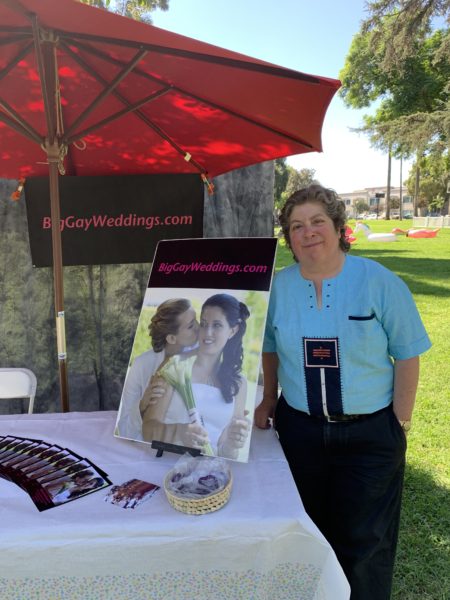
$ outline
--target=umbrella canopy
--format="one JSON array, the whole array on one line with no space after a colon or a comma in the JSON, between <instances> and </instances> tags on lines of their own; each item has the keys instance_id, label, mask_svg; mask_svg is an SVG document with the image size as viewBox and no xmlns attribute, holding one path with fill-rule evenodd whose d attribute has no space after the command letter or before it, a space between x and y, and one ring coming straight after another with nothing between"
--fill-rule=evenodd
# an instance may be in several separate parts
<instances>
[{"instance_id":1,"label":"umbrella canopy","mask_svg":"<svg viewBox=\"0 0 450 600\"><path fill-rule=\"evenodd\" d=\"M212 177L229 170L283 156L321 150L321 127L328 105L339 86L339 82L286 69L69 0L0 0L0 127L2 160L0 176L12 178L47 174L46 158L41 146L47 135L46 112L52 109L45 104L56 103L55 133L66 151L65 170L70 175L90 175L189 172L201 169ZM40 79L44 75L48 101L43 98Z\"/></svg>"},{"instance_id":2,"label":"umbrella canopy","mask_svg":"<svg viewBox=\"0 0 450 600\"><path fill-rule=\"evenodd\" d=\"M328 105L340 85L338 81L297 72L87 6L73 0L0 0L0 177L17 179L30 176L49 175L52 221L59 222L58 174L80 175L137 174L198 172L205 177L212 177L230 170L283 156L321 150L321 128ZM60 228L52 227L59 365L65 365L64 320ZM62 389L66 375L59 377ZM68 403L63 401L63 410L68 410Z\"/></svg>"}]
</instances>

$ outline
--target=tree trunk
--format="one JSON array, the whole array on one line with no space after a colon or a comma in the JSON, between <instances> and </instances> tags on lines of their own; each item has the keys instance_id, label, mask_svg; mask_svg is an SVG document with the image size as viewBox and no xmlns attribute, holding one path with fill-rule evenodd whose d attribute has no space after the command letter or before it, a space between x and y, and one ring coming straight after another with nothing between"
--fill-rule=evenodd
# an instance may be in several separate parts
<instances>
[{"instance_id":1,"label":"tree trunk","mask_svg":"<svg viewBox=\"0 0 450 600\"><path fill-rule=\"evenodd\" d=\"M104 275L105 267L102 265L95 266L89 265L88 270L89 294L90 305L94 326L95 336L93 337L92 360L92 367L95 377L98 394L98 410L104 410L104 362L103 339L103 325L105 288L105 279ZM94 273L94 269L98 269L99 277L97 283ZM95 285L98 285L98 297L96 297Z\"/></svg>"},{"instance_id":2,"label":"tree trunk","mask_svg":"<svg viewBox=\"0 0 450 600\"><path fill-rule=\"evenodd\" d=\"M390 202L391 194L391 176L392 160L392 156L391 145L388 152L388 161L387 184L386 202L385 209L385 218L389 220L390 218L390 208L391 200Z\"/></svg>"},{"instance_id":3,"label":"tree trunk","mask_svg":"<svg viewBox=\"0 0 450 600\"><path fill-rule=\"evenodd\" d=\"M416 218L418 215L419 193L420 191L420 165L419 167L420 156L418 152L416 159L415 185L414 198L413 213Z\"/></svg>"}]
</instances>

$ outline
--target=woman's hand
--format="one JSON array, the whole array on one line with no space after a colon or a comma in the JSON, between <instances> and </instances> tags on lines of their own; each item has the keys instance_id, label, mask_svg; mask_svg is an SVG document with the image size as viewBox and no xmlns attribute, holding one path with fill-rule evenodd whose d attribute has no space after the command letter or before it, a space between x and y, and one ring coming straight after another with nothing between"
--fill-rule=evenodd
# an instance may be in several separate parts
<instances>
[{"instance_id":1,"label":"woman's hand","mask_svg":"<svg viewBox=\"0 0 450 600\"><path fill-rule=\"evenodd\" d=\"M186 447L202 450L205 445L209 442L208 433L199 423L193 423L186 426L185 431L183 435L183 442Z\"/></svg>"},{"instance_id":2,"label":"woman's hand","mask_svg":"<svg viewBox=\"0 0 450 600\"><path fill-rule=\"evenodd\" d=\"M161 377L157 375L152 376L142 397L139 404L139 407L142 417L148 408L153 407L157 404L159 400L165 396L168 393L170 385Z\"/></svg>"},{"instance_id":3,"label":"woman's hand","mask_svg":"<svg viewBox=\"0 0 450 600\"><path fill-rule=\"evenodd\" d=\"M218 455L228 458L237 458L239 450L245 446L251 429L251 421L247 416L249 411L244 411L243 417L233 416L229 423L220 436L218 444Z\"/></svg>"},{"instance_id":4,"label":"woman's hand","mask_svg":"<svg viewBox=\"0 0 450 600\"><path fill-rule=\"evenodd\" d=\"M256 407L254 415L254 422L257 427L263 429L267 429L271 428L273 420L276 404L276 400L267 399L263 399L260 404Z\"/></svg>"},{"instance_id":5,"label":"woman's hand","mask_svg":"<svg viewBox=\"0 0 450 600\"><path fill-rule=\"evenodd\" d=\"M251 421L247 417L249 411L245 411L243 418L233 417L230 422L226 430L226 441L231 445L236 448L241 449L245 444L247 440L250 430L251 425Z\"/></svg>"},{"instance_id":6,"label":"woman's hand","mask_svg":"<svg viewBox=\"0 0 450 600\"><path fill-rule=\"evenodd\" d=\"M278 400L278 384L277 371L279 363L277 353L263 352L262 357L262 361L264 380L264 388L262 402L256 407L254 417L254 422L257 427L261 429L268 429L272 426L275 410Z\"/></svg>"}]
</instances>

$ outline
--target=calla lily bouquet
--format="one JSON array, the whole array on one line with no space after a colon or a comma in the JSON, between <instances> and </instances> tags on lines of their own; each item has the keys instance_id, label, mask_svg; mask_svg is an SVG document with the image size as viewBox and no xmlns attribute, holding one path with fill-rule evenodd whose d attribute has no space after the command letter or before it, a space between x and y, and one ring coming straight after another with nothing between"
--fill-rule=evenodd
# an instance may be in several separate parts
<instances>
[{"instance_id":1,"label":"calla lily bouquet","mask_svg":"<svg viewBox=\"0 0 450 600\"><path fill-rule=\"evenodd\" d=\"M192 371L196 356L192 356L185 359L180 359L180 355L174 355L158 370L158 374L174 388L181 396L186 406L189 418L191 424L198 424L204 427L203 421L196 407L195 400L193 393L191 381L192 381ZM211 445L209 442L202 448L202 453L209 456L215 456Z\"/></svg>"}]
</instances>

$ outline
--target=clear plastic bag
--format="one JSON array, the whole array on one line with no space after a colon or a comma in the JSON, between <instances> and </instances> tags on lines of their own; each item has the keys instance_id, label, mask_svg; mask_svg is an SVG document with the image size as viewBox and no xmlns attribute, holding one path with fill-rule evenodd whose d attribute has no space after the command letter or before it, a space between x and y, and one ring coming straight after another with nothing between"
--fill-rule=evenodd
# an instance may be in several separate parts
<instances>
[{"instance_id":1,"label":"clear plastic bag","mask_svg":"<svg viewBox=\"0 0 450 600\"><path fill-rule=\"evenodd\" d=\"M167 490L174 495L181 498L187 498L198 499L219 492L224 489L230 480L231 476L231 471L227 460L217 457L211 457L201 456L193 457L188 454L184 454L177 462L171 471L170 476L166 482Z\"/></svg>"}]
</instances>

